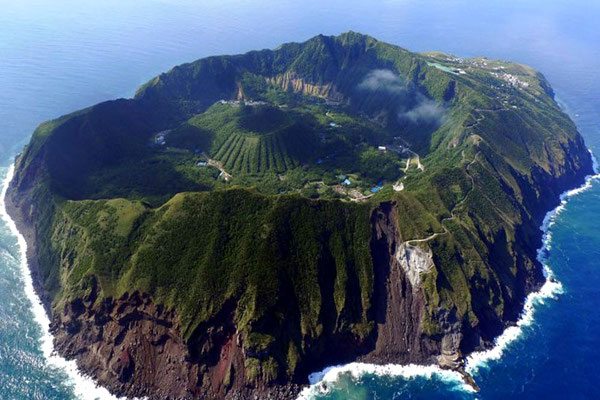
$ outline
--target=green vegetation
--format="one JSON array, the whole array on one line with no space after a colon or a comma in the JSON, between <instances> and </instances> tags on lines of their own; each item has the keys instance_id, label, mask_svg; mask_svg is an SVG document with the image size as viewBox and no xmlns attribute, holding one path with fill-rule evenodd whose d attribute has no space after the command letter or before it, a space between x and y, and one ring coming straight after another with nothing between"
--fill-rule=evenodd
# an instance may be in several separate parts
<instances>
[{"instance_id":1,"label":"green vegetation","mask_svg":"<svg viewBox=\"0 0 600 400\"><path fill-rule=\"evenodd\" d=\"M142 86L134 99L104 103L41 125L18 161L13 187L30 203L39 240L37 254L45 287L53 296L55 307L87 293L96 278L102 291L98 300L138 290L151 295L155 301L177 311L186 340L192 341L221 317L219 312L233 304L232 322L243 335L249 381L302 380L310 362L331 357L329 345L339 339L366 347L375 332L373 214L382 202L391 202L398 216L399 241L430 238L417 244L431 253L436 267L420 277L426 303L421 328L436 341L449 329L439 318L452 312L461 325L489 340L518 309L530 279L540 272L535 260L538 221L545 206L574 179L591 168L588 154L572 122L560 111L543 76L527 67L482 59L462 60L441 54L416 54L353 32L334 37L318 36L308 41L238 56L213 57L179 66Z\"/></svg>"}]
</instances>

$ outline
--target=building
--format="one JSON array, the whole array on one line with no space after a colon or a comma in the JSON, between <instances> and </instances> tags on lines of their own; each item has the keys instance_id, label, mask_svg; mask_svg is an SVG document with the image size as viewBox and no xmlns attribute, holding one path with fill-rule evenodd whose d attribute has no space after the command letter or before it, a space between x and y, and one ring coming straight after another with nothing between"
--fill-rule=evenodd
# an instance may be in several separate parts
<instances>
[{"instance_id":1,"label":"building","mask_svg":"<svg viewBox=\"0 0 600 400\"><path fill-rule=\"evenodd\" d=\"M350 180L346 178L346 180L345 178L342 182L342 184L346 186L350 186L351 185L351 181Z\"/></svg>"},{"instance_id":2,"label":"building","mask_svg":"<svg viewBox=\"0 0 600 400\"><path fill-rule=\"evenodd\" d=\"M154 137L154 141L156 145L163 146L166 144L166 136L172 131L170 130L165 130L158 132Z\"/></svg>"},{"instance_id":3,"label":"building","mask_svg":"<svg viewBox=\"0 0 600 400\"><path fill-rule=\"evenodd\" d=\"M378 150L384 152L388 151L387 150L386 146L378 146Z\"/></svg>"}]
</instances>

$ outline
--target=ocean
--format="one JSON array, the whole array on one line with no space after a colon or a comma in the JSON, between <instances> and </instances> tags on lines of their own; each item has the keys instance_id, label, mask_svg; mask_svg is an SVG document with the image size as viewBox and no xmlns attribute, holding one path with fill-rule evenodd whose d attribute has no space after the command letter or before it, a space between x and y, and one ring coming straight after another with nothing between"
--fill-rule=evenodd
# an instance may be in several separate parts
<instances>
[{"instance_id":1,"label":"ocean","mask_svg":"<svg viewBox=\"0 0 600 400\"><path fill-rule=\"evenodd\" d=\"M0 0L0 172L4 188L11 173L9 165L40 122L105 100L131 96L139 85L177 64L210 55L238 53L254 49L273 48L284 42L305 40L317 34L338 34L352 29L415 51L439 50L463 57L484 56L528 64L543 72L553 86L560 104L576 123L591 151L600 155L600 3L589 0L505 0L471 1L461 0L307 1L191 0ZM473 356L468 364L482 392L469 392L454 374L430 367L349 365L313 375L312 379L324 378L326 383L307 388L302 397L317 399L599 399L597 363L600 358L600 235L597 227L600 215L600 179L590 179L584 187L565 194L561 206L550 214L544 227L546 234L540 258L557 281L544 287L543 293L531 297L519 325L506 331L493 351ZM48 321L35 297L23 255L25 243L3 211L0 215L0 399L112 399L108 393L77 373L74 364L52 354L51 339L47 332Z\"/></svg>"}]
</instances>

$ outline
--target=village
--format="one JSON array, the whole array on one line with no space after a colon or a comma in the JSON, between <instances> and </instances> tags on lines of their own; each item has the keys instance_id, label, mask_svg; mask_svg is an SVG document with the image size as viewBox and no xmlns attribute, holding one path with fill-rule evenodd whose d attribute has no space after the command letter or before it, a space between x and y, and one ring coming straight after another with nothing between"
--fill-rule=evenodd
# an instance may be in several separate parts
<instances>
[{"instance_id":1,"label":"village","mask_svg":"<svg viewBox=\"0 0 600 400\"><path fill-rule=\"evenodd\" d=\"M276 193L281 194L299 193L312 197L332 197L355 202L362 202L368 200L387 187L396 192L404 190L403 180L411 167L421 172L423 168L419 156L409 148L399 135L377 146L374 149L381 154L392 153L402 162L398 172L399 179L389 182L382 180L371 183L357 172L338 170L337 176L331 177L328 168L335 158L336 154L325 154L301 165L302 173L291 171L284 171L277 174L277 180L280 186ZM216 184L220 181L224 184L247 184L253 182L259 183L262 178L245 174L235 175L225 167L221 161L210 157L208 149L202 149L196 146L193 150L174 147L169 139L175 129L168 129L154 133L148 145L162 153L174 155L179 154L184 158L189 159L186 169L206 170L206 174L213 176ZM336 120L331 112L327 111L324 115L331 120L325 124L326 128L333 131L343 129L343 124ZM237 107L241 104L239 100L220 100L219 103ZM243 100L244 104L252 106L260 106L268 103L261 101ZM319 140L323 145L328 139L327 133L320 133ZM304 184L294 178L290 182L288 178L299 174L303 175ZM209 173L212 168L215 173ZM332 105L334 109L338 106ZM325 175L329 176L326 180Z\"/></svg>"},{"instance_id":2,"label":"village","mask_svg":"<svg viewBox=\"0 0 600 400\"><path fill-rule=\"evenodd\" d=\"M189 159L186 169L199 176L212 177L214 187L225 187L222 185L247 185L256 186L259 190L278 195L297 193L313 198L334 198L355 202L365 202L385 189L391 192L399 192L405 190L404 180L409 173L420 173L425 169L418 154L413 151L401 135L382 137L381 143L355 144L353 151L361 152L368 148L382 155L391 154L398 162L398 173L396 179L375 179L365 176L356 170L356 165L343 167L336 158L345 156L337 150L315 154L313 160L306 160L299 166L278 172L274 178L269 175L229 170L225 159L218 158L218 152L197 146L193 148L181 149L170 140L170 135L178 129L167 129L154 134L149 145L159 150L170 153L187 152ZM318 98L308 102L304 107L311 110L324 113L318 117L323 130L316 135L323 149L332 149L332 140L347 129L346 124L349 120L345 117L344 102ZM237 108L241 105L255 107L274 105L288 113L288 104L274 104L260 100L243 99L231 100L222 99L216 103ZM360 116L383 129L381 121L369 119L365 114ZM446 71L455 74L465 74L464 70L456 68Z\"/></svg>"}]
</instances>

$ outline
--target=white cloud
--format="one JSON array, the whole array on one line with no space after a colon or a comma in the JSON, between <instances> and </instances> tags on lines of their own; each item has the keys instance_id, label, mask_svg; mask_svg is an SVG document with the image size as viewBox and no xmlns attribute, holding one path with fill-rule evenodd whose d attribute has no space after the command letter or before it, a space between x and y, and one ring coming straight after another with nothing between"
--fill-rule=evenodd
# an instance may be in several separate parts
<instances>
[{"instance_id":1,"label":"white cloud","mask_svg":"<svg viewBox=\"0 0 600 400\"><path fill-rule=\"evenodd\" d=\"M431 123L440 124L443 122L444 110L438 103L433 100L429 99L424 96L420 95L420 98L416 106L409 110L398 114L400 118L405 118L416 124L419 123Z\"/></svg>"},{"instance_id":2,"label":"white cloud","mask_svg":"<svg viewBox=\"0 0 600 400\"><path fill-rule=\"evenodd\" d=\"M406 109L406 104L399 104L400 109L397 114L399 119L408 120L413 123L418 124L442 124L444 116L444 108L434 100L428 98L422 94L417 92L414 87L407 85L402 78L389 69L376 69L368 73L358 86L359 89L375 92L382 91L393 94L403 94L405 102L413 104L411 108Z\"/></svg>"},{"instance_id":3,"label":"white cloud","mask_svg":"<svg viewBox=\"0 0 600 400\"><path fill-rule=\"evenodd\" d=\"M393 93L397 93L406 92L408 89L400 77L390 70L384 69L377 69L369 72L363 80L358 86L358 89L374 91L382 90Z\"/></svg>"}]
</instances>

